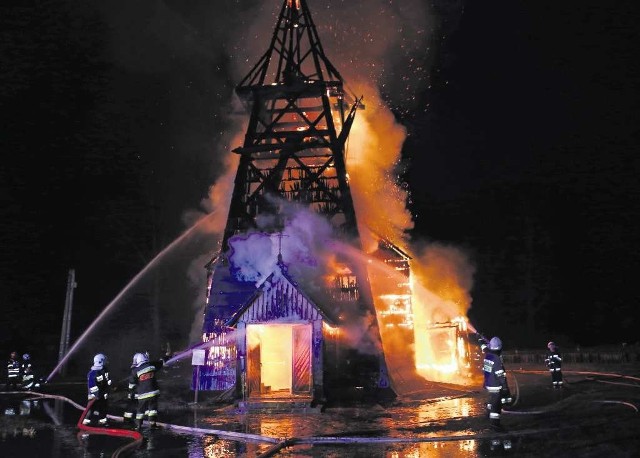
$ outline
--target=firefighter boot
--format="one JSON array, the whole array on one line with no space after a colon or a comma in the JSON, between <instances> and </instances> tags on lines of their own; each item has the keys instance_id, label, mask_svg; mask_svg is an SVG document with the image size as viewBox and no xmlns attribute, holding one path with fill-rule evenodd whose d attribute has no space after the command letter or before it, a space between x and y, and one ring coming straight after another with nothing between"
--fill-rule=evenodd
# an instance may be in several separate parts
<instances>
[{"instance_id":1,"label":"firefighter boot","mask_svg":"<svg viewBox=\"0 0 640 458\"><path fill-rule=\"evenodd\" d=\"M148 418L150 424L150 428L153 429L158 429L159 427L156 422L157 420L157 412L155 411L154 410Z\"/></svg>"}]
</instances>

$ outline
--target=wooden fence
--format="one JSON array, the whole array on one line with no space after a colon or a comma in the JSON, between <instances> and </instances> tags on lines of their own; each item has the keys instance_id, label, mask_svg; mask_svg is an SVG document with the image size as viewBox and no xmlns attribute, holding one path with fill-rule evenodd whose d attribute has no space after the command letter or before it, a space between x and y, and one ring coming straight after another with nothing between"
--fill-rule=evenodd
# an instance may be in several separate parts
<instances>
[{"instance_id":1,"label":"wooden fence","mask_svg":"<svg viewBox=\"0 0 640 458\"><path fill-rule=\"evenodd\" d=\"M563 364L570 363L580 364L585 363L612 364L632 363L640 361L640 353L637 349L629 350L588 350L564 352L561 353ZM522 364L536 364L545 365L546 353L542 352L528 351L511 351L503 353L503 359L505 363Z\"/></svg>"}]
</instances>

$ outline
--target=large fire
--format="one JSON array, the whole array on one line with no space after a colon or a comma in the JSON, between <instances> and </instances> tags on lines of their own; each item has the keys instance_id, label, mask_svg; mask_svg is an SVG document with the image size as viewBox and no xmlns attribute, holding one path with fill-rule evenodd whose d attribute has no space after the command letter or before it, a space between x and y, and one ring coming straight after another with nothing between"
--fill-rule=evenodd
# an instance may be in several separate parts
<instances>
[{"instance_id":1,"label":"large fire","mask_svg":"<svg viewBox=\"0 0 640 458\"><path fill-rule=\"evenodd\" d=\"M416 249L404 233L413 226L411 216L406 206L408 199L407 191L397 184L393 170L397 161L405 134L404 129L395 123L393 116L370 87L362 86L370 99L366 109L359 112L354 125L347 153L347 163L360 232L365 250L371 257L368 262L369 274L385 356L392 377L402 378L408 371L414 371L425 379L458 383L468 382L472 356L467 340L467 322L465 317L471 301L468 292L471 286L472 271L463 253L456 249L430 245L422 250ZM326 275L325 280L329 290L340 295L340 299L349 299L358 294L355 275L332 256L324 257ZM229 161L229 173L211 189L212 208L224 209L228 207L228 193L224 192L232 182L235 161ZM222 344L217 352L209 353L217 360L232 360Z\"/></svg>"},{"instance_id":2,"label":"large fire","mask_svg":"<svg viewBox=\"0 0 640 458\"><path fill-rule=\"evenodd\" d=\"M471 304L470 292L473 273L463 253L457 249L438 246L417 247L418 241L409 239L407 233L413 226L413 218L407 206L410 199L407 189L399 183L397 168L406 133L380 95L375 83L355 66L338 65L350 74L345 75L354 94L362 94L367 108L358 111L346 148L347 171L364 252L371 257L368 263L371 286L385 355L392 379L413 370L426 379L466 383L472 359L468 338L466 314ZM228 171L211 190L208 208L226 210L235 171L235 159L228 163ZM328 287L347 296L358 293L355 277L336 263L329 266L334 273L324 277ZM302 114L287 114L286 122L303 134L310 120L318 116L317 106L305 106ZM299 8L299 1L288 0L288 8ZM336 328L333 333L337 339L341 334ZM333 258L326 258L327 263L334 263ZM256 330L253 341L260 335ZM261 32L255 36L268 36Z\"/></svg>"},{"instance_id":3,"label":"large fire","mask_svg":"<svg viewBox=\"0 0 640 458\"><path fill-rule=\"evenodd\" d=\"M471 288L473 271L461 250L439 246L429 246L422 250L417 249L405 234L413 225L411 214L407 208L408 192L399 183L394 171L399 159L406 131L395 120L387 106L381 101L377 91L369 85L363 84L358 87L365 95L367 108L359 113L352 131L347 157L347 162L360 230L364 241L371 241L365 251L374 254L375 260L369 262L369 273L387 363L393 375L407 371L406 360L410 361L417 373L426 379L462 383L468 382L472 361L472 353L469 347L466 314L471 302L468 292ZM418 256L410 255L404 251L418 252Z\"/></svg>"},{"instance_id":4,"label":"large fire","mask_svg":"<svg viewBox=\"0 0 640 458\"><path fill-rule=\"evenodd\" d=\"M419 259L414 261L403 252L389 243L381 243L369 263L369 271L385 354L391 375L401 379L405 378L408 372L413 371L425 379L457 383L468 383L473 372L474 351L469 342L468 323L461 306L453 300L445 298L428 289L419 278L420 272L429 271ZM450 289L455 289L455 274L447 282ZM438 265L439 272L448 270L442 265Z\"/></svg>"}]
</instances>

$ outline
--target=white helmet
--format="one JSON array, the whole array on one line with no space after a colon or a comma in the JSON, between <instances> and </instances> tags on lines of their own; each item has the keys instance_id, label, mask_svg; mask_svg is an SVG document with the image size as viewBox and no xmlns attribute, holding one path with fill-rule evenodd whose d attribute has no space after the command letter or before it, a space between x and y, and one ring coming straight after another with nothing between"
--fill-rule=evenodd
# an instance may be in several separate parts
<instances>
[{"instance_id":1,"label":"white helmet","mask_svg":"<svg viewBox=\"0 0 640 458\"><path fill-rule=\"evenodd\" d=\"M93 359L94 366L104 366L106 363L107 358L106 357L104 354L98 353L100 354L96 354Z\"/></svg>"},{"instance_id":2,"label":"white helmet","mask_svg":"<svg viewBox=\"0 0 640 458\"><path fill-rule=\"evenodd\" d=\"M136 353L133 357L133 365L138 366L148 361L150 359L145 354L141 353Z\"/></svg>"},{"instance_id":3,"label":"white helmet","mask_svg":"<svg viewBox=\"0 0 640 458\"><path fill-rule=\"evenodd\" d=\"M552 341L550 341L547 345L547 346L550 351L554 351L556 347L556 344Z\"/></svg>"},{"instance_id":4,"label":"white helmet","mask_svg":"<svg viewBox=\"0 0 640 458\"><path fill-rule=\"evenodd\" d=\"M22 359L26 361L30 360L30 355L28 353L24 353L22 358L24 358Z\"/></svg>"},{"instance_id":5,"label":"white helmet","mask_svg":"<svg viewBox=\"0 0 640 458\"><path fill-rule=\"evenodd\" d=\"M498 337L492 337L489 343L489 349L491 350L498 351L502 349L502 342L500 338Z\"/></svg>"}]
</instances>

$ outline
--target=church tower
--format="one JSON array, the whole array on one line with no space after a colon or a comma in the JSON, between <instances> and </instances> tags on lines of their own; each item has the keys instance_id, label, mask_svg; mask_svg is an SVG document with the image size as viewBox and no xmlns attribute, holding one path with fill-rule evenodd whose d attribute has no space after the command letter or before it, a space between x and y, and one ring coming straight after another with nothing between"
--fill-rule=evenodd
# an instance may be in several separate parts
<instances>
[{"instance_id":1,"label":"church tower","mask_svg":"<svg viewBox=\"0 0 640 458\"><path fill-rule=\"evenodd\" d=\"M203 327L203 340L214 344L208 349L207 362L198 375L200 389L227 389L234 372L242 371L243 358L225 336L232 332L226 327L234 315L254 292L256 286L236 281L230 259L233 238L255 233L281 234L287 220L282 208L289 203L305 207L326 219L332 228L333 237L356 251L361 251L360 236L345 161L345 147L357 110L362 107L360 99L345 93L342 77L325 53L306 0L284 0L267 50L236 87L236 92L246 108L249 118L243 145L233 150L240 158L220 254L208 264L209 284ZM348 376L355 384L364 385L362 379L375 380L376 388L387 389L389 384L364 257L339 257L331 277L325 284L327 293L320 302L338 321L339 326L367 322L362 334L363 342L343 346L333 356L345 361L332 361L325 364L344 374L349 367L356 372ZM233 371L225 361L235 361L236 365ZM304 282L300 280L300 289L305 290ZM366 354L358 349L368 347Z\"/></svg>"}]
</instances>

